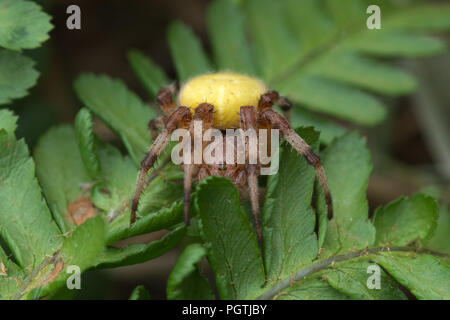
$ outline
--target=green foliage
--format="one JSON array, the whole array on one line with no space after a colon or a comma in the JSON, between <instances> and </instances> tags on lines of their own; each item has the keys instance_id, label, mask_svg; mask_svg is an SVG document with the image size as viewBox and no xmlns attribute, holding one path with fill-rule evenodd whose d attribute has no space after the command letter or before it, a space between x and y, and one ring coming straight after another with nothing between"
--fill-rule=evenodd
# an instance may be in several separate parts
<instances>
[{"instance_id":1,"label":"green foliage","mask_svg":"<svg viewBox=\"0 0 450 320\"><path fill-rule=\"evenodd\" d=\"M0 100L0 104L8 104L14 99L21 98L27 95L29 89L36 84L38 73L34 68L34 61L21 53L21 49L31 49L39 47L41 43L48 39L48 33L53 27L50 22L50 16L43 12L39 5L31 1L19 0L0 0Z\"/></svg>"},{"instance_id":2,"label":"green foliage","mask_svg":"<svg viewBox=\"0 0 450 320\"><path fill-rule=\"evenodd\" d=\"M0 19L0 45L8 49L15 50L36 48L43 42L48 39L48 32L52 29L52 25L50 23L50 16L43 12L41 10L40 6L33 2L20 0L2 0L0 3L0 10L1 14Z\"/></svg>"},{"instance_id":3,"label":"green foliage","mask_svg":"<svg viewBox=\"0 0 450 320\"><path fill-rule=\"evenodd\" d=\"M160 256L174 247L182 238L185 232L185 227L178 227L178 228L168 233L160 239L146 244L131 244L121 248L107 248L95 261L94 266L98 268L108 268L142 263Z\"/></svg>"},{"instance_id":4,"label":"green foliage","mask_svg":"<svg viewBox=\"0 0 450 320\"><path fill-rule=\"evenodd\" d=\"M269 281L274 282L289 275L299 267L309 263L318 255L318 241L314 233L315 217L311 204L315 178L314 168L308 164L304 158L298 156L298 153L285 143L282 149L280 159L280 169L278 174L269 176L264 207L262 211L262 221L264 240L264 260ZM297 131L308 144L314 147L318 146L319 133L310 128ZM294 172L302 172L298 175L292 173Z\"/></svg>"},{"instance_id":5,"label":"green foliage","mask_svg":"<svg viewBox=\"0 0 450 320\"><path fill-rule=\"evenodd\" d=\"M450 213L449 209L445 206L440 206L439 211L439 217L437 222L437 226L434 232L431 237L424 242L426 248L448 254L450 254L450 247L448 244L448 236L450 233Z\"/></svg>"},{"instance_id":6,"label":"green foliage","mask_svg":"<svg viewBox=\"0 0 450 320\"><path fill-rule=\"evenodd\" d=\"M238 70L247 74L256 74L255 70L255 66L252 59L251 53L247 44L244 32L245 24L243 13L235 6L226 1L214 1L209 6L206 20L212 46L214 59L218 69L225 70ZM225 24L227 27L223 28Z\"/></svg>"},{"instance_id":7,"label":"green foliage","mask_svg":"<svg viewBox=\"0 0 450 320\"><path fill-rule=\"evenodd\" d=\"M66 232L74 227L74 222L68 210L68 205L75 202L79 199L86 195L86 189L91 179L88 172L84 166L78 146L74 130L70 126L62 125L51 129L41 137L36 147L34 156L37 166L36 174L41 185L49 207L52 211L54 218L62 232Z\"/></svg>"},{"instance_id":8,"label":"green foliage","mask_svg":"<svg viewBox=\"0 0 450 320\"><path fill-rule=\"evenodd\" d=\"M174 22L170 27L168 33L168 40L173 60L177 71L178 77L180 81L186 81L191 77L200 74L208 72L212 70L208 59L203 51L201 43L188 27L179 22Z\"/></svg>"},{"instance_id":9,"label":"green foliage","mask_svg":"<svg viewBox=\"0 0 450 320\"><path fill-rule=\"evenodd\" d=\"M210 300L215 298L210 285L206 278L199 272L198 264L202 258L206 255L206 249L196 242L186 247L179 257L176 264L169 277L167 284L167 299L172 300Z\"/></svg>"},{"instance_id":10,"label":"green foliage","mask_svg":"<svg viewBox=\"0 0 450 320\"><path fill-rule=\"evenodd\" d=\"M35 85L38 77L38 73L34 68L34 61L27 57L19 53L0 48L0 67L2 71L0 74L0 104L10 103L14 99L23 97L28 94L28 89Z\"/></svg>"},{"instance_id":11,"label":"green foliage","mask_svg":"<svg viewBox=\"0 0 450 320\"><path fill-rule=\"evenodd\" d=\"M151 97L156 97L158 91L165 86L169 85L169 81L163 70L158 66L154 64L151 60L146 58L140 51L136 50L132 50L128 52L128 59L133 70L136 74Z\"/></svg>"},{"instance_id":12,"label":"green foliage","mask_svg":"<svg viewBox=\"0 0 450 320\"><path fill-rule=\"evenodd\" d=\"M374 243L375 237L375 228L368 220L368 203L366 195L370 175L372 168L370 154L365 145L364 139L354 132L343 136L332 143L321 155L324 168L327 175L330 191L333 196L334 218L328 222L326 218L327 212L325 201L320 196L318 205L319 223L319 245L323 247L323 257L344 252L350 249L362 249Z\"/></svg>"},{"instance_id":13,"label":"green foliage","mask_svg":"<svg viewBox=\"0 0 450 320\"><path fill-rule=\"evenodd\" d=\"M135 186L138 166L151 142L147 124L157 114L119 80L104 75L82 74L74 83L75 92L85 107L77 115L74 127L63 125L52 128L41 137L32 158L24 141L15 139L16 117L9 110L0 111L0 299L40 297L60 289L69 275L64 268L75 264L82 270L117 267L145 262L171 250L188 234L197 242L184 247L168 280L167 299L214 299L211 286L198 267L204 256L212 270L219 299L406 299L399 283L418 299L450 299L449 275L448 209L438 206L434 198L420 194L409 198L401 198L377 210L371 220L366 195L372 167L371 158L364 139L318 114L322 113L364 125L376 125L385 118L386 110L381 100L368 92L393 96L409 93L418 86L414 77L378 58L427 56L445 51L445 43L424 33L449 30L449 5L404 7L382 2L383 30L370 31L365 27L364 1L304 0L252 0L242 1L214 0L208 8L206 20L212 51L211 59L204 51L202 43L190 29L179 21L169 27L168 41L178 78L181 82L201 73L226 69L258 76L295 102L291 123L296 127L308 125L296 131L321 155L333 199L335 217L328 222L326 205L312 167L284 143L281 148L279 173L268 178L262 210L263 248L259 248L251 214L235 187L226 178L210 177L201 181L192 195L191 212L196 223L187 229L183 224L182 172L172 164L157 166L148 177L148 186L141 199L136 224L129 226L130 202ZM0 0L0 82L0 105L23 96L38 78L32 61L15 50L34 48L46 39L51 26L38 6L22 0ZM162 69L137 50L128 53L129 63L151 98L159 89L172 81ZM128 155L103 142L95 135L91 112L100 118L121 137ZM113 243L138 235L168 229L162 238L148 243L114 247ZM373 290L366 285L370 266L380 266L381 290ZM13 17L24 9L35 28L21 27L22 20ZM141 285L133 291L130 299L150 299ZM321 153L319 143L328 145Z\"/></svg>"},{"instance_id":14,"label":"green foliage","mask_svg":"<svg viewBox=\"0 0 450 320\"><path fill-rule=\"evenodd\" d=\"M244 211L240 206L238 192L229 180L217 177L209 177L200 182L195 200L195 206L201 218L201 233L208 251L208 257L211 267L215 274L216 283L219 294L222 299L243 299L254 296L264 283L264 270L255 234Z\"/></svg>"},{"instance_id":15,"label":"green foliage","mask_svg":"<svg viewBox=\"0 0 450 320\"><path fill-rule=\"evenodd\" d=\"M114 130L121 136L122 140L130 154L137 163L142 159L151 141L149 132L147 126L149 120L156 115L149 106L144 105L140 98L135 94L128 90L122 81L112 79L106 76L99 76L88 74L79 77L74 84L75 90L82 102L92 111L106 122Z\"/></svg>"},{"instance_id":16,"label":"green foliage","mask_svg":"<svg viewBox=\"0 0 450 320\"><path fill-rule=\"evenodd\" d=\"M337 264L323 273L323 277L326 279L330 286L339 292L343 293L352 299L367 300L404 300L406 297L392 278L382 270L380 272L380 290L369 289L367 285L368 274L367 269L373 264L365 259L362 261L347 261Z\"/></svg>"},{"instance_id":17,"label":"green foliage","mask_svg":"<svg viewBox=\"0 0 450 320\"><path fill-rule=\"evenodd\" d=\"M442 300L450 300L450 267L447 260L431 255L420 255L413 253L405 253L397 252L395 253L380 253L373 259L384 268L400 283L407 288L419 299Z\"/></svg>"},{"instance_id":18,"label":"green foliage","mask_svg":"<svg viewBox=\"0 0 450 320\"><path fill-rule=\"evenodd\" d=\"M314 233L314 218L311 213L313 172L306 167L306 162L297 153L282 149L279 174L269 178L263 211L264 265L252 248L256 248L257 242L254 232L250 237L244 221L238 227L235 222L245 216L233 194L234 187L222 178L208 178L201 182L195 195L195 199L208 260L214 272L220 298L225 299L238 297L244 299L262 298L293 299L407 299L398 284L404 286L419 299L447 299L450 291L448 278L450 274L448 259L440 258L440 253L424 251L414 246L414 240L427 238L432 234L438 218L436 202L433 198L420 194L408 199L402 198L383 208L378 209L373 224L368 218L368 208L366 196L367 184L371 169L370 156L363 139L354 132L336 140L322 153L331 191L334 197L335 217L331 220L320 220L318 237ZM380 271L380 290L371 289L367 286L368 276L368 266L377 265L384 267ZM312 144L318 139L317 133L310 129L300 129L300 133ZM323 200L317 202L319 215L325 215ZM262 288L261 269L265 270L268 283ZM447 233L447 243L441 243L448 251L449 246Z\"/></svg>"},{"instance_id":19,"label":"green foliage","mask_svg":"<svg viewBox=\"0 0 450 320\"><path fill-rule=\"evenodd\" d=\"M83 163L92 179L95 179L99 177L101 173L100 165L100 161L94 147L94 136L92 130L93 124L91 115L87 109L81 109L77 115L74 126L75 126L75 132L78 144L78 146Z\"/></svg>"},{"instance_id":20,"label":"green foliage","mask_svg":"<svg viewBox=\"0 0 450 320\"><path fill-rule=\"evenodd\" d=\"M401 246L406 245L415 240L420 239L427 239L432 234L436 227L438 215L438 206L434 198L419 194L409 199L405 198L399 199L389 204L385 208L380 208L374 213L373 223L377 230L376 241L377 245L392 245Z\"/></svg>"},{"instance_id":21,"label":"green foliage","mask_svg":"<svg viewBox=\"0 0 450 320\"><path fill-rule=\"evenodd\" d=\"M141 263L157 257L172 249L183 237L186 230L185 226L175 227L182 219L182 210L180 185L169 181L180 177L171 165L164 172L164 177L157 177L150 184L150 189L144 195L142 207L139 212L142 217L133 228L129 228L129 204L137 173L137 167L129 157L122 156L118 150L111 146L103 144L94 134L90 112L83 108L76 117L75 129L66 125L53 128L41 137L35 151L36 174L33 161L23 140L17 141L14 135L17 119L11 111L0 110L0 196L2 200L0 207L0 236L7 248L0 247L0 297L4 299L30 298L54 292L64 284L69 274L64 269L70 265L77 265L82 269L112 267ZM144 244L133 244L120 248L108 247L112 242L136 235L164 229L174 229L160 239ZM12 258L5 253L11 252ZM167 197L168 191L173 197Z\"/></svg>"},{"instance_id":22,"label":"green foliage","mask_svg":"<svg viewBox=\"0 0 450 320\"><path fill-rule=\"evenodd\" d=\"M435 37L425 36L425 32L446 31L450 28L447 22L450 10L449 5L394 5L384 2L379 3L382 13L382 30L368 30L365 21L366 17L364 1L349 1L337 7L335 1L297 0L272 1L266 0L248 0L237 3L227 0L216 0L211 3L207 11L206 22L212 50L211 62L203 49L201 42L189 28L180 22L173 23L168 30L168 40L178 79L183 82L195 75L216 70L231 70L261 77L271 87L286 95L294 102L295 125L311 125L322 131L321 142L327 144L345 132L343 128L316 114L321 113L368 126L379 124L386 116L386 108L381 100L371 93L394 96L410 93L417 88L417 82L412 75L377 58L406 57L422 57L443 53L446 49L445 43ZM159 67L133 50L129 56L133 68L150 95L154 96L158 86L170 82ZM417 21L408 21L411 16ZM427 13L419 16L419 12Z\"/></svg>"},{"instance_id":23,"label":"green foliage","mask_svg":"<svg viewBox=\"0 0 450 320\"><path fill-rule=\"evenodd\" d=\"M0 176L1 180L0 199L0 234L11 250L19 266L23 269L30 271L42 262L43 257L54 252L61 243L61 238L57 236L59 232L58 228L53 221L49 210L41 194L35 174L35 165L29 154L28 148L23 140L16 141L8 136L3 129L0 134Z\"/></svg>"},{"instance_id":24,"label":"green foliage","mask_svg":"<svg viewBox=\"0 0 450 320\"><path fill-rule=\"evenodd\" d=\"M66 233L61 232L54 219L55 211L51 213L46 202L42 197L41 191L35 175L35 165L23 140L17 141L14 136L14 132L6 132L5 119L14 122L10 113L2 112L2 125L0 131L0 172L1 182L0 186L1 208L0 235L11 252L13 257L8 257L0 247L0 263L4 271L0 277L0 295L2 299L25 298L31 295L34 289L40 288L41 295L52 291L64 283L68 274L61 269L66 265L78 265L82 271L90 266L104 247L105 239L105 222L101 216L89 219L83 224Z\"/></svg>"},{"instance_id":25,"label":"green foliage","mask_svg":"<svg viewBox=\"0 0 450 320\"><path fill-rule=\"evenodd\" d=\"M140 285L135 288L130 296L129 300L150 300L150 296L145 287Z\"/></svg>"}]
</instances>

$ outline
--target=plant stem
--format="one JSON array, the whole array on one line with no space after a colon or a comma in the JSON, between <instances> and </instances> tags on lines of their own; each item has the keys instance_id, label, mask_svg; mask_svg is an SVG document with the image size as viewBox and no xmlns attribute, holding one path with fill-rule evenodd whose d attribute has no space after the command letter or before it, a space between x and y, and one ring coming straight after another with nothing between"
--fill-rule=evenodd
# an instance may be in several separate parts
<instances>
[{"instance_id":1,"label":"plant stem","mask_svg":"<svg viewBox=\"0 0 450 320\"><path fill-rule=\"evenodd\" d=\"M295 281L299 281L308 276L326 268L335 263L360 257L375 254L382 252L406 252L425 253L443 257L450 258L450 256L445 254L425 249L415 249L411 247L377 247L348 253L331 257L327 259L318 261L300 270L295 274L271 287L255 299L260 300L267 300L275 297L283 290L292 285Z\"/></svg>"}]
</instances>

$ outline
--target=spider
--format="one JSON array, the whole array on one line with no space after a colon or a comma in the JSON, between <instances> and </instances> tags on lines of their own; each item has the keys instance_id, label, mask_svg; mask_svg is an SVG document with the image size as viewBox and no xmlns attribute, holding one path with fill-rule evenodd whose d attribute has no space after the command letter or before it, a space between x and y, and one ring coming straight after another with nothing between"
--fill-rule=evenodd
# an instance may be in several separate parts
<instances>
[{"instance_id":1,"label":"spider","mask_svg":"<svg viewBox=\"0 0 450 320\"><path fill-rule=\"evenodd\" d=\"M132 201L130 224L135 222L140 196L145 186L146 175L168 143L171 135L176 129L181 128L188 130L193 138L193 124L195 120L203 121L202 131L212 128L222 130L236 128L240 128L244 130L252 129L259 133L258 129L278 129L289 144L299 153L315 168L316 174L323 190L328 208L328 218L333 216L332 202L324 171L319 157L315 154L310 146L291 128L287 120L279 113L272 109L273 105L278 105L286 115L291 107L290 102L275 91L268 91L264 83L256 78L245 75L229 72L223 72L197 76L185 83L180 90L177 105L173 97L177 91L174 84L160 90L157 95L157 100L162 109L164 115L150 121L149 125L154 141L145 157L142 161L138 175L136 188ZM224 162L217 164L181 164L184 174L184 216L186 225L189 225L189 210L192 179L199 180L209 176L222 176L230 178L231 182L241 191L247 183L258 240L262 244L261 224L259 218L258 184L257 180L261 167L260 163L250 164L246 160L245 164L228 164ZM202 142L203 149L207 146L208 142ZM246 159L250 155L246 150ZM159 129L163 130L157 135Z\"/></svg>"}]
</instances>

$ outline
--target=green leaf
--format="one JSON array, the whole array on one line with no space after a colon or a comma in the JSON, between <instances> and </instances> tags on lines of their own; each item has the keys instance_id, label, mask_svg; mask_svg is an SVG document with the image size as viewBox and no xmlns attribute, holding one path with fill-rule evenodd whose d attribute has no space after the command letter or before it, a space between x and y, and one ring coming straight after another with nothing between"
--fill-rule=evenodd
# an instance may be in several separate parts
<instances>
[{"instance_id":1,"label":"green leaf","mask_svg":"<svg viewBox=\"0 0 450 320\"><path fill-rule=\"evenodd\" d=\"M348 296L336 290L328 284L326 280L315 277L316 278L308 278L296 282L289 287L279 293L276 297L277 300L346 300L350 298Z\"/></svg>"},{"instance_id":2,"label":"green leaf","mask_svg":"<svg viewBox=\"0 0 450 320\"><path fill-rule=\"evenodd\" d=\"M416 89L417 84L414 78L409 74L400 69L351 53L331 52L309 66L306 72L329 79L371 90L388 95L399 95L412 92Z\"/></svg>"},{"instance_id":3,"label":"green leaf","mask_svg":"<svg viewBox=\"0 0 450 320\"><path fill-rule=\"evenodd\" d=\"M78 77L75 81L74 85L76 93L85 106L102 119L115 131L119 134L127 149L135 162L139 163L143 158L151 141L149 131L147 126L150 119L155 116L155 112L148 106L144 105L140 98L136 95L128 90L122 81L113 79L103 75L99 76L91 74L85 74Z\"/></svg>"},{"instance_id":4,"label":"green leaf","mask_svg":"<svg viewBox=\"0 0 450 320\"><path fill-rule=\"evenodd\" d=\"M88 196L85 189L91 182L91 178L85 168L78 147L75 132L70 126L62 125L51 129L41 137L36 147L34 154L34 158L36 162L36 173L43 190L46 199L55 220L63 233L67 232L75 226L71 212L69 212L68 206L80 199Z\"/></svg>"},{"instance_id":5,"label":"green leaf","mask_svg":"<svg viewBox=\"0 0 450 320\"><path fill-rule=\"evenodd\" d=\"M0 3L0 46L13 50L28 49L36 48L43 42L49 38L48 33L53 27L50 22L51 17L42 11L40 6L31 1L15 0L2 0Z\"/></svg>"},{"instance_id":6,"label":"green leaf","mask_svg":"<svg viewBox=\"0 0 450 320\"><path fill-rule=\"evenodd\" d=\"M129 224L129 215L125 216L120 223L116 223L111 225L108 235L108 239L107 243L110 244L123 239L138 235L152 232L168 228L183 221L183 206L182 202L175 202L171 206L163 208L157 212L148 214L137 220L131 227Z\"/></svg>"},{"instance_id":7,"label":"green leaf","mask_svg":"<svg viewBox=\"0 0 450 320\"><path fill-rule=\"evenodd\" d=\"M6 242L19 266L28 272L41 263L46 255L52 255L61 244L62 240L59 236L59 230L53 220L50 212L41 194L40 188L35 175L35 166L24 140L17 141L7 135L5 131L0 131L0 237Z\"/></svg>"},{"instance_id":8,"label":"green leaf","mask_svg":"<svg viewBox=\"0 0 450 320\"><path fill-rule=\"evenodd\" d=\"M323 277L326 278L329 284L338 291L348 296L352 299L365 300L404 300L407 298L399 288L396 282L392 279L380 267L380 289L370 289L367 284L368 279L371 274L367 271L369 266L374 265L368 261L345 261L334 265L325 272Z\"/></svg>"},{"instance_id":9,"label":"green leaf","mask_svg":"<svg viewBox=\"0 0 450 320\"><path fill-rule=\"evenodd\" d=\"M361 25L365 27L365 19L368 17L365 15L366 9L362 1L346 0L335 1L333 0L325 0L324 2L326 11L332 18L339 28L343 29L351 27L355 25Z\"/></svg>"},{"instance_id":10,"label":"green leaf","mask_svg":"<svg viewBox=\"0 0 450 320\"><path fill-rule=\"evenodd\" d=\"M8 138L12 140L13 140L15 136L14 134L17 127L17 121L18 119L16 115L11 111L7 109L1 109L0 112L0 130L5 130L8 134Z\"/></svg>"},{"instance_id":11,"label":"green leaf","mask_svg":"<svg viewBox=\"0 0 450 320\"><path fill-rule=\"evenodd\" d=\"M303 104L307 108L314 111L323 112L337 117L354 121L354 122L366 125L375 125L382 121L386 115L386 110L382 103L373 97L359 90L341 85L329 80L318 77L301 75L297 75L288 79L277 85L277 89L283 94L295 101Z\"/></svg>"},{"instance_id":12,"label":"green leaf","mask_svg":"<svg viewBox=\"0 0 450 320\"><path fill-rule=\"evenodd\" d=\"M231 3L227 0L217 0L209 4L207 16L207 24L216 64L220 70L231 70L248 74L255 75L255 69L249 47L245 37L244 22L244 18L241 12L235 4Z\"/></svg>"},{"instance_id":13,"label":"green leaf","mask_svg":"<svg viewBox=\"0 0 450 320\"><path fill-rule=\"evenodd\" d=\"M446 51L446 46L444 42L436 38L412 34L405 32L386 30L383 31L379 30L376 31L370 30L371 31L363 32L345 42L344 46L358 51L367 54L384 57L421 57L434 55Z\"/></svg>"},{"instance_id":14,"label":"green leaf","mask_svg":"<svg viewBox=\"0 0 450 320\"><path fill-rule=\"evenodd\" d=\"M130 227L130 208L131 198L136 186L137 169L130 157L122 155L119 150L112 146L97 141L97 151L100 162L101 172L101 181L92 186L90 194L93 204L106 213L109 222L108 235L108 244L133 236L167 228L182 221L181 206L174 203L182 198L183 192L182 185L171 180L180 178L180 169L171 164L166 165L164 169L157 172L151 172L155 177L142 194L138 211L139 219Z\"/></svg>"},{"instance_id":15,"label":"green leaf","mask_svg":"<svg viewBox=\"0 0 450 320\"><path fill-rule=\"evenodd\" d=\"M168 279L167 286L167 300L213 300L215 298L210 285L208 281L200 272L197 265L206 254L206 249L196 242L186 247L180 255Z\"/></svg>"},{"instance_id":16,"label":"green leaf","mask_svg":"<svg viewBox=\"0 0 450 320\"><path fill-rule=\"evenodd\" d=\"M119 150L112 146L98 142L98 149L97 149L101 170L101 182L94 185L90 193L95 206L106 212L110 223L108 231L113 230L112 224L124 214L129 211L129 207L130 199L135 188L137 172L138 170L129 156L122 156Z\"/></svg>"},{"instance_id":17,"label":"green leaf","mask_svg":"<svg viewBox=\"0 0 450 320\"><path fill-rule=\"evenodd\" d=\"M446 4L435 4L431 5L424 5L404 7L404 8L391 15L385 20L383 28L390 29L412 30L419 31L446 31L450 29L450 5Z\"/></svg>"},{"instance_id":18,"label":"green leaf","mask_svg":"<svg viewBox=\"0 0 450 320\"><path fill-rule=\"evenodd\" d=\"M390 203L384 207L376 209L373 219L373 223L376 228L376 243L381 246L385 245L400 246L404 246L418 239L428 239L435 229L438 217L438 207L434 198L422 194L418 194L410 198L403 197Z\"/></svg>"},{"instance_id":19,"label":"green leaf","mask_svg":"<svg viewBox=\"0 0 450 320\"><path fill-rule=\"evenodd\" d=\"M149 58L144 55L141 51L135 50L130 50L128 53L128 60L131 65L133 70L151 97L156 97L158 91L162 88L168 85L170 82L163 70L157 65Z\"/></svg>"},{"instance_id":20,"label":"green leaf","mask_svg":"<svg viewBox=\"0 0 450 320\"><path fill-rule=\"evenodd\" d=\"M450 243L449 239L450 229L450 212L446 206L441 205L439 209L439 216L436 228L430 239L426 240L424 244L426 248L448 254L450 254Z\"/></svg>"},{"instance_id":21,"label":"green leaf","mask_svg":"<svg viewBox=\"0 0 450 320\"><path fill-rule=\"evenodd\" d=\"M98 179L100 176L100 163L95 149L94 142L93 124L91 115L89 111L83 108L78 113L75 119L75 132L81 157L85 167L92 179Z\"/></svg>"},{"instance_id":22,"label":"green leaf","mask_svg":"<svg viewBox=\"0 0 450 320\"><path fill-rule=\"evenodd\" d=\"M216 177L208 177L199 183L194 203L201 220L201 232L207 248L207 257L214 273L219 296L223 299L248 299L256 294L265 281L264 272L256 235L243 210L240 206L238 191L228 179Z\"/></svg>"},{"instance_id":23,"label":"green leaf","mask_svg":"<svg viewBox=\"0 0 450 320\"><path fill-rule=\"evenodd\" d=\"M298 52L299 48L295 39L289 31L288 27L279 19L282 15L282 7L280 1L260 0L249 0L244 2L244 6L252 36L253 52L258 64L259 72L266 81L270 82L270 80L283 71L292 66L298 57Z\"/></svg>"},{"instance_id":24,"label":"green leaf","mask_svg":"<svg viewBox=\"0 0 450 320\"><path fill-rule=\"evenodd\" d=\"M204 52L200 41L187 26L180 22L174 22L169 26L168 37L169 45L172 57L178 76L179 80L183 82L196 75L206 73L213 70L212 69L206 55Z\"/></svg>"},{"instance_id":25,"label":"green leaf","mask_svg":"<svg viewBox=\"0 0 450 320\"><path fill-rule=\"evenodd\" d=\"M98 256L94 265L97 268L111 268L142 263L160 256L172 249L184 236L186 230L185 226L181 226L163 236L161 239L145 244L131 244L121 248L115 248L111 247L107 248Z\"/></svg>"},{"instance_id":26,"label":"green leaf","mask_svg":"<svg viewBox=\"0 0 450 320\"><path fill-rule=\"evenodd\" d=\"M138 285L133 291L129 299L130 300L150 300L150 295L143 285Z\"/></svg>"},{"instance_id":27,"label":"green leaf","mask_svg":"<svg viewBox=\"0 0 450 320\"><path fill-rule=\"evenodd\" d=\"M104 218L100 215L95 216L97 217L90 218L70 232L69 236L65 239L62 247L60 256L62 261L64 264L64 268L55 280L51 282L44 288L43 293L44 294L52 292L57 288L66 284L66 279L74 273L69 272L68 266L78 266L82 272L83 271L91 267L104 249L105 245L106 225Z\"/></svg>"},{"instance_id":28,"label":"green leaf","mask_svg":"<svg viewBox=\"0 0 450 320\"><path fill-rule=\"evenodd\" d=\"M327 17L319 2L315 0L304 0L300 1L296 0L285 0L284 9L288 25L291 27L292 33L301 45L300 50L303 56L320 46L331 40L338 30L333 24L331 20Z\"/></svg>"},{"instance_id":29,"label":"green leaf","mask_svg":"<svg viewBox=\"0 0 450 320\"><path fill-rule=\"evenodd\" d=\"M70 236L65 240L61 252L61 256L66 264L76 264L82 271L90 267L98 257L100 253L104 248L105 243L106 227L105 221L101 215L97 215L96 217L88 219L71 232Z\"/></svg>"},{"instance_id":30,"label":"green leaf","mask_svg":"<svg viewBox=\"0 0 450 320\"><path fill-rule=\"evenodd\" d=\"M366 196L369 178L372 168L370 154L365 145L365 140L356 133L351 133L343 136L334 141L322 154L322 162L326 173L331 194L333 199L334 215L333 219L328 222L327 232L323 244L323 253L320 258L356 249L362 249L374 243L375 239L375 229L368 219L368 202ZM319 216L326 217L327 213L327 206L321 196L318 203ZM319 244L323 243L319 234Z\"/></svg>"},{"instance_id":31,"label":"green leaf","mask_svg":"<svg viewBox=\"0 0 450 320\"><path fill-rule=\"evenodd\" d=\"M6 50L0 48L0 104L10 103L14 99L21 98L27 95L29 89L37 83L38 73L34 68L34 61L27 57L26 57L19 53Z\"/></svg>"},{"instance_id":32,"label":"green leaf","mask_svg":"<svg viewBox=\"0 0 450 320\"><path fill-rule=\"evenodd\" d=\"M0 245L0 298L1 299L8 299L13 298L19 286L22 282L25 277L23 270L16 264L10 260Z\"/></svg>"},{"instance_id":33,"label":"green leaf","mask_svg":"<svg viewBox=\"0 0 450 320\"><path fill-rule=\"evenodd\" d=\"M268 177L266 198L262 212L262 219L264 246L264 260L268 278L273 282L288 277L302 266L311 262L318 255L318 245L316 236L314 232L315 224L315 215L312 209L311 204L314 186L315 174L314 168L298 153L285 143L282 148L280 159L280 167L277 174ZM311 146L317 149L318 145L319 133L312 128L301 128L296 132Z\"/></svg>"},{"instance_id":34,"label":"green leaf","mask_svg":"<svg viewBox=\"0 0 450 320\"><path fill-rule=\"evenodd\" d=\"M450 300L450 266L443 259L433 256L425 254L421 254L397 252L387 253L379 253L374 259L379 264L393 277L419 299L446 300Z\"/></svg>"},{"instance_id":35,"label":"green leaf","mask_svg":"<svg viewBox=\"0 0 450 320\"><path fill-rule=\"evenodd\" d=\"M290 112L290 123L291 127L297 128L301 126L313 126L316 130L320 131L320 142L326 145L330 144L333 140L341 136L347 132L346 128L337 124L333 121L317 115L310 111L303 108L298 105L294 105Z\"/></svg>"}]
</instances>

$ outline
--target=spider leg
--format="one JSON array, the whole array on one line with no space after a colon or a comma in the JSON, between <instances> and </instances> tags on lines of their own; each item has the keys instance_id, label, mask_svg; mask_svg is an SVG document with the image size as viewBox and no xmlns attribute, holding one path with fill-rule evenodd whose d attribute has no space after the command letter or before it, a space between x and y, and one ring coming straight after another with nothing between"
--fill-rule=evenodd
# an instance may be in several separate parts
<instances>
[{"instance_id":1,"label":"spider leg","mask_svg":"<svg viewBox=\"0 0 450 320\"><path fill-rule=\"evenodd\" d=\"M166 116L160 116L150 120L148 124L148 127L151 134L152 141L153 141L157 138L159 129L161 129L165 127L165 122L167 118Z\"/></svg>"},{"instance_id":2,"label":"spider leg","mask_svg":"<svg viewBox=\"0 0 450 320\"><path fill-rule=\"evenodd\" d=\"M207 103L203 103L196 107L194 111L193 120L190 124L189 130L190 130L191 137L194 137L193 142L196 138L202 140L202 136L198 137L194 129L194 121L202 121L202 135L204 131L212 127L214 114L214 106ZM190 224L189 213L192 178L194 171L194 166L192 163L183 165L184 173L184 216L185 224L188 225ZM192 155L191 159L192 161L194 157Z\"/></svg>"},{"instance_id":3,"label":"spider leg","mask_svg":"<svg viewBox=\"0 0 450 320\"><path fill-rule=\"evenodd\" d=\"M157 100L162 109L164 113L164 114L169 115L177 109L176 105L174 100L173 97L177 91L178 90L176 81L175 83L174 81L173 83L166 87L158 91L157 96Z\"/></svg>"},{"instance_id":4,"label":"spider leg","mask_svg":"<svg viewBox=\"0 0 450 320\"><path fill-rule=\"evenodd\" d=\"M290 119L290 111L292 107L291 103L288 99L284 97L279 95L280 94L276 91L269 91L263 94L262 94L259 101L257 110L260 112L267 108L272 108L274 104L275 105L278 105L281 109L288 120Z\"/></svg>"},{"instance_id":5,"label":"spider leg","mask_svg":"<svg viewBox=\"0 0 450 320\"><path fill-rule=\"evenodd\" d=\"M326 201L328 208L328 218L331 219L333 215L332 199L327 182L326 176L319 157L314 152L310 146L292 129L290 127L288 122L278 113L272 109L266 107L260 114L260 122L264 125L270 125L275 129L279 129L289 144L307 160L309 164L314 167L320 184L325 196Z\"/></svg>"},{"instance_id":6,"label":"spider leg","mask_svg":"<svg viewBox=\"0 0 450 320\"><path fill-rule=\"evenodd\" d=\"M169 117L163 130L154 141L149 150L145 158L141 162L141 166L138 175L136 190L133 196L130 220L131 225L136 221L136 213L140 197L145 185L147 173L166 146L170 138L172 132L179 127L187 127L191 120L191 116L190 109L186 107L178 107Z\"/></svg>"},{"instance_id":7,"label":"spider leg","mask_svg":"<svg viewBox=\"0 0 450 320\"><path fill-rule=\"evenodd\" d=\"M191 186L192 182L193 166L192 164L184 164L183 168L184 170L184 218L186 226L189 226L190 224L189 214L190 200Z\"/></svg>"},{"instance_id":8,"label":"spider leg","mask_svg":"<svg viewBox=\"0 0 450 320\"><path fill-rule=\"evenodd\" d=\"M259 243L261 248L263 244L262 231L259 214L258 185L258 163L254 164L250 163L249 158L257 159L257 148L250 148L248 140L246 142L246 154L248 151L248 155L246 158L246 164L247 182L249 187L252 212L254 216L255 224L256 229ZM241 121L240 126L242 130L254 130L257 134L257 113L255 107L251 106L244 106L240 108L240 117Z\"/></svg>"}]
</instances>

